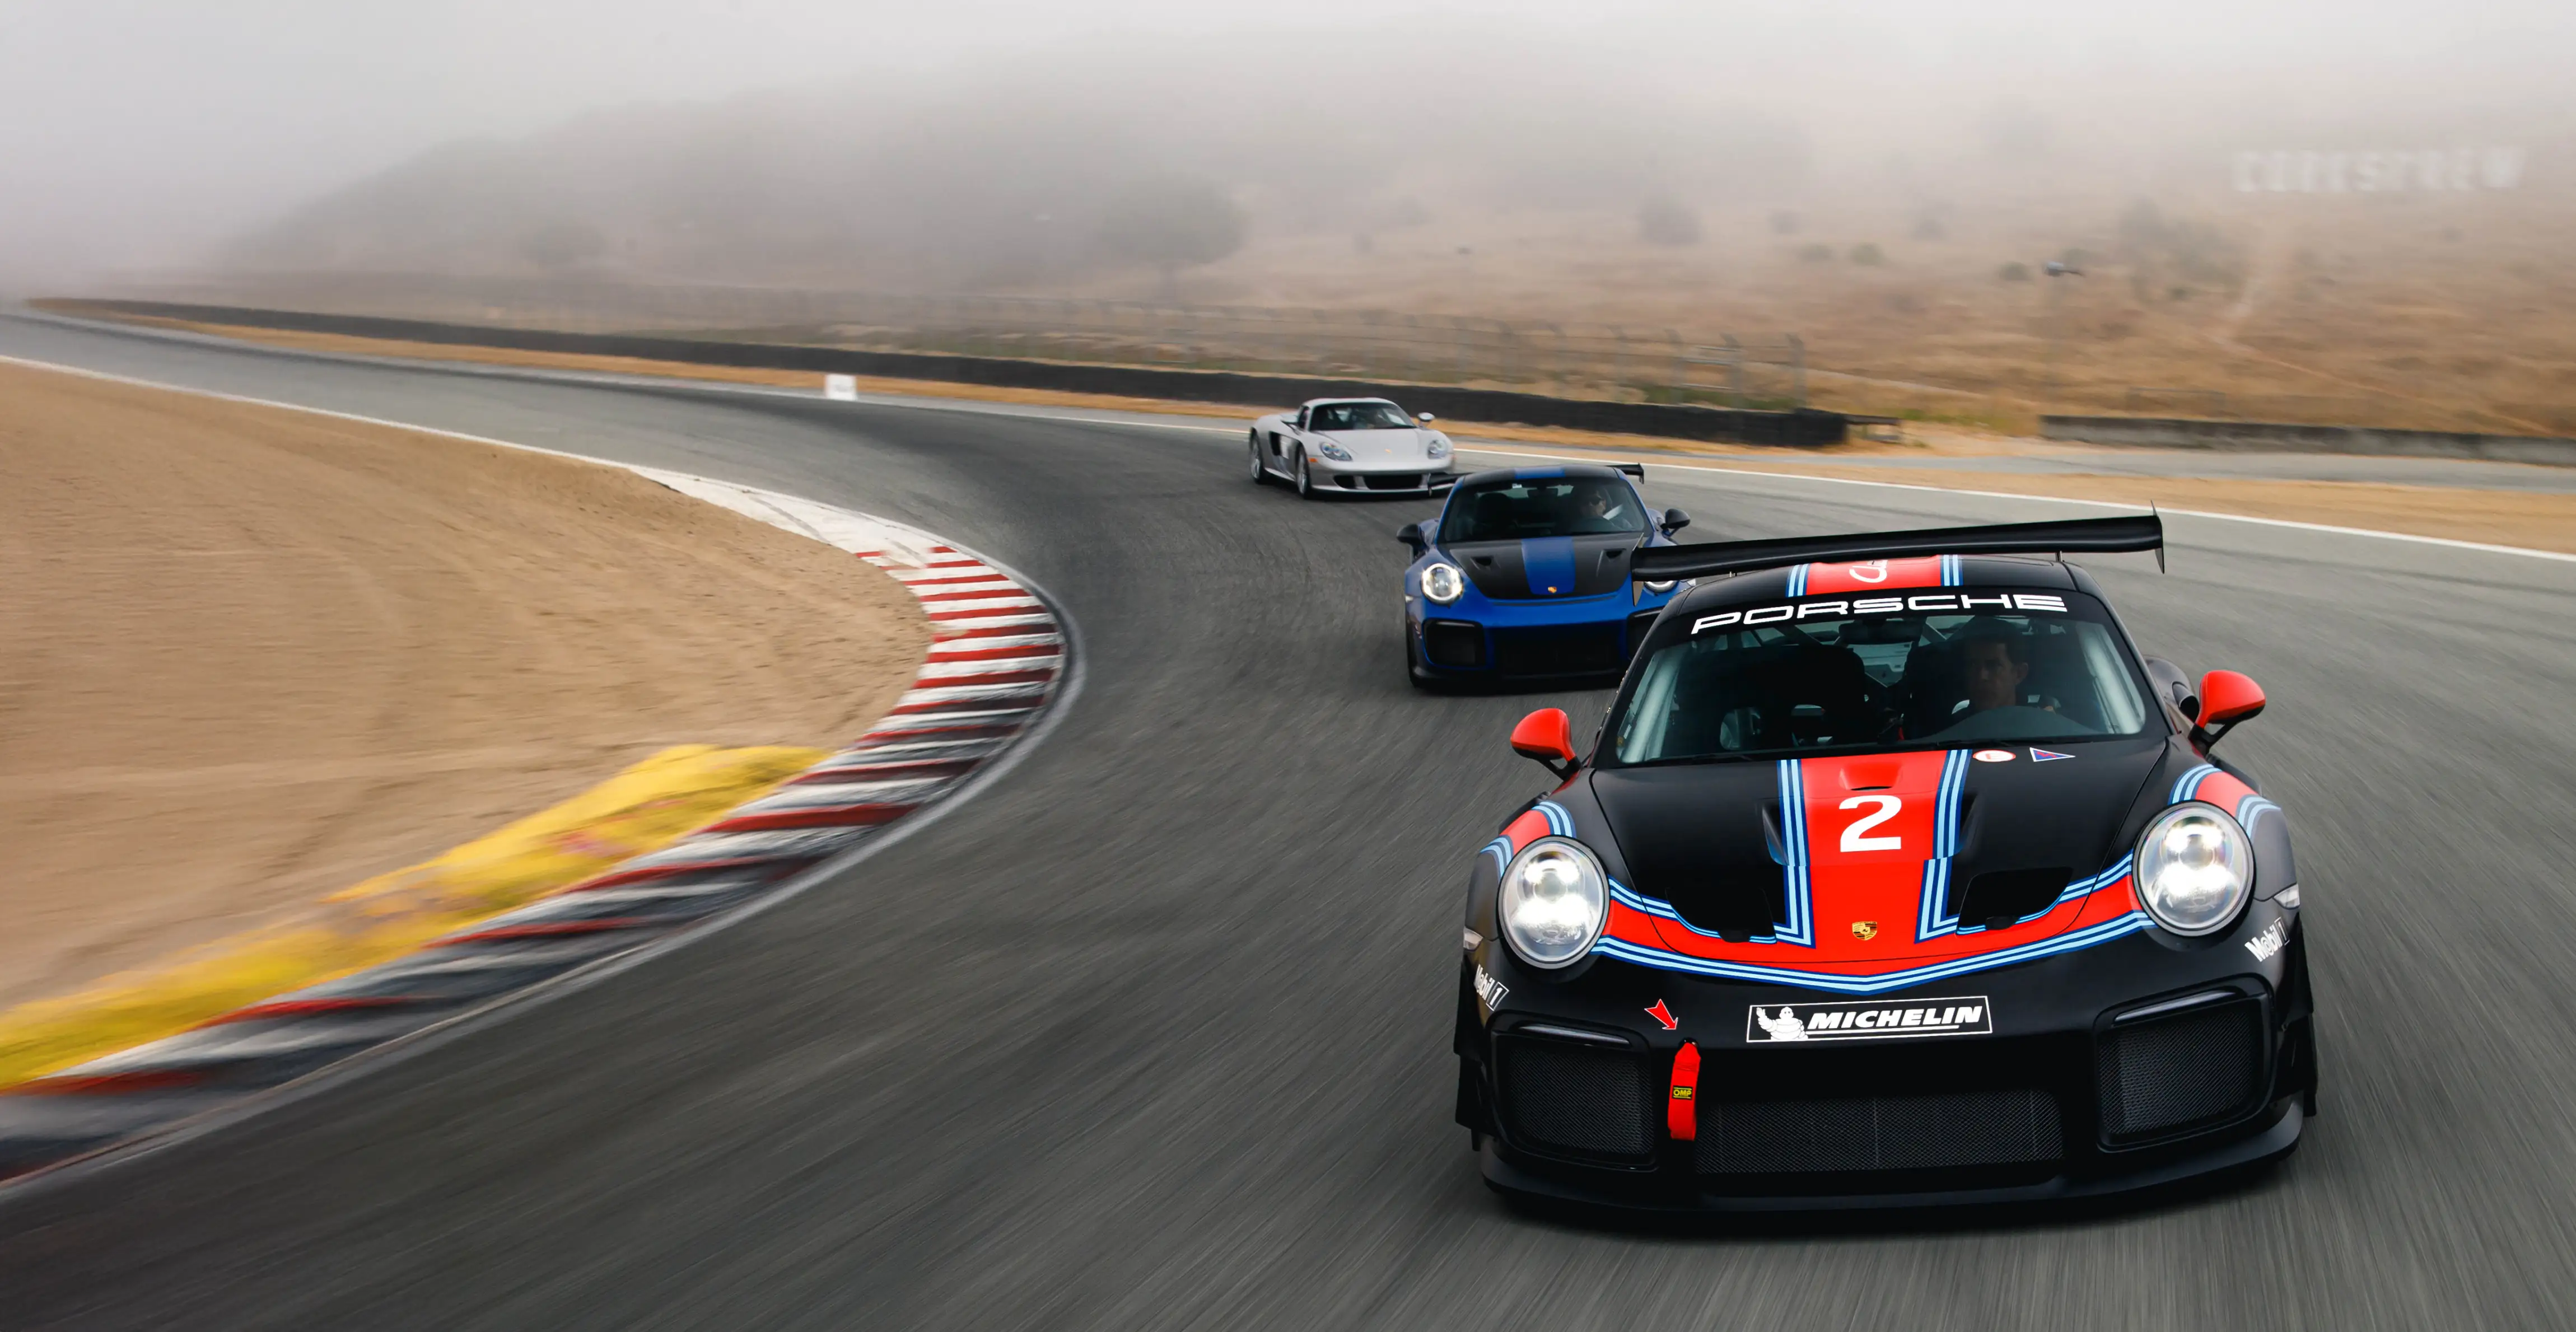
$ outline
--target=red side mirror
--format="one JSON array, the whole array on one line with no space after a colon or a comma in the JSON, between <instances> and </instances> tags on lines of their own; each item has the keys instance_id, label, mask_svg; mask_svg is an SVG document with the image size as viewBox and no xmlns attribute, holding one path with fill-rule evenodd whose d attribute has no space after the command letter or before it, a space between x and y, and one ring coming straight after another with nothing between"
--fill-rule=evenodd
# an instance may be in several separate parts
<instances>
[{"instance_id":1,"label":"red side mirror","mask_svg":"<svg viewBox=\"0 0 2576 1332\"><path fill-rule=\"evenodd\" d=\"M1572 746L1571 721L1563 709L1547 708L1530 713L1517 724L1510 738L1511 747L1520 755L1539 761L1561 776L1568 775L1579 763Z\"/></svg>"},{"instance_id":2,"label":"red side mirror","mask_svg":"<svg viewBox=\"0 0 2576 1332\"><path fill-rule=\"evenodd\" d=\"M2204 728L2228 726L2250 719L2264 709L2267 700L2260 686L2247 675L2227 670L2214 670L2204 674L2200 687L2200 712L2196 722Z\"/></svg>"}]
</instances>

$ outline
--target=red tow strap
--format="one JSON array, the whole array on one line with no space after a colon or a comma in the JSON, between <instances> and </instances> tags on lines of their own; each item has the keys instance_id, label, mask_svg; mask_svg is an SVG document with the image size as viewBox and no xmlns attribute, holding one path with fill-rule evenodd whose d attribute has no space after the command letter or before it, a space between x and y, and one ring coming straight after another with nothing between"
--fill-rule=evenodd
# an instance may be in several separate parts
<instances>
[{"instance_id":1,"label":"red tow strap","mask_svg":"<svg viewBox=\"0 0 2576 1332\"><path fill-rule=\"evenodd\" d=\"M1694 1042L1685 1042L1676 1053L1673 1064L1668 1105L1668 1128L1672 1139L1678 1141L1694 1141L1696 1133L1696 1094L1700 1069L1700 1055Z\"/></svg>"}]
</instances>

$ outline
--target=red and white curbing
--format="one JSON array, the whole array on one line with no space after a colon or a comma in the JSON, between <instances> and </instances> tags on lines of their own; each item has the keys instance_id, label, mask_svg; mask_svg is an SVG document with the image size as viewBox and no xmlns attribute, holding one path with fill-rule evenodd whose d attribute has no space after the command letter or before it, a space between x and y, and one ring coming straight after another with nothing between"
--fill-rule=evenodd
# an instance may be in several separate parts
<instances>
[{"instance_id":1,"label":"red and white curbing","mask_svg":"<svg viewBox=\"0 0 2576 1332\"><path fill-rule=\"evenodd\" d=\"M930 533L896 522L791 496L656 469L628 468L676 490L838 547L883 569L915 593L934 627L934 641L911 687L867 733L765 797L746 803L695 833L526 907L490 919L374 968L230 1012L177 1035L111 1054L0 1093L0 1182L94 1155L493 1003L575 969L604 961L811 881L808 871L857 850L889 825L939 800L1022 741L1061 698L1072 663L1069 637L1044 599L1010 573Z\"/></svg>"}]
</instances>

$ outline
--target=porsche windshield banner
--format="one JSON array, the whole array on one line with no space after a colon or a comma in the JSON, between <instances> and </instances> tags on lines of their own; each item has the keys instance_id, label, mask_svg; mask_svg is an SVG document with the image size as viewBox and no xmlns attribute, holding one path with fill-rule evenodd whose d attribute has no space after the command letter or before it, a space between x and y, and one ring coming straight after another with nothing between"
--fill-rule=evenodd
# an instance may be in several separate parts
<instances>
[{"instance_id":1,"label":"porsche windshield banner","mask_svg":"<svg viewBox=\"0 0 2576 1332\"><path fill-rule=\"evenodd\" d=\"M1746 1040L1750 1043L1839 1040L1875 1040L1993 1034L1991 1006L1984 996L1851 1003L1753 1005L1748 1012Z\"/></svg>"}]
</instances>

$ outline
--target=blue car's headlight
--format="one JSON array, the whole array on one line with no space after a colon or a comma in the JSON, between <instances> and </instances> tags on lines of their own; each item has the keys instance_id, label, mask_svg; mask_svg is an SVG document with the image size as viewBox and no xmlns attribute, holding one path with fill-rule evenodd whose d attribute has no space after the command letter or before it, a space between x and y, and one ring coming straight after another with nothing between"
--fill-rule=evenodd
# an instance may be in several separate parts
<instances>
[{"instance_id":1,"label":"blue car's headlight","mask_svg":"<svg viewBox=\"0 0 2576 1332\"><path fill-rule=\"evenodd\" d=\"M1435 562L1425 567L1420 574L1420 589L1425 598L1439 605L1452 604L1461 598L1465 589L1465 581L1462 573L1455 565Z\"/></svg>"},{"instance_id":2,"label":"blue car's headlight","mask_svg":"<svg viewBox=\"0 0 2576 1332\"><path fill-rule=\"evenodd\" d=\"M1352 456L1348 450L1336 443L1329 440L1318 441L1317 449L1322 456L1333 461L1352 461Z\"/></svg>"},{"instance_id":3,"label":"blue car's headlight","mask_svg":"<svg viewBox=\"0 0 2576 1332\"><path fill-rule=\"evenodd\" d=\"M1677 580L1657 580L1644 582L1641 587L1648 593L1658 595L1672 591L1677 584Z\"/></svg>"}]
</instances>

